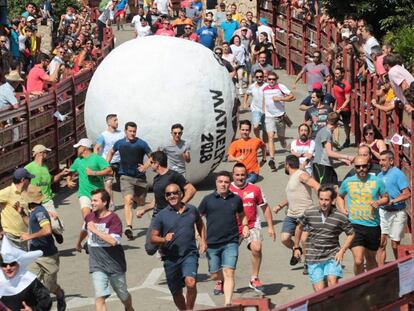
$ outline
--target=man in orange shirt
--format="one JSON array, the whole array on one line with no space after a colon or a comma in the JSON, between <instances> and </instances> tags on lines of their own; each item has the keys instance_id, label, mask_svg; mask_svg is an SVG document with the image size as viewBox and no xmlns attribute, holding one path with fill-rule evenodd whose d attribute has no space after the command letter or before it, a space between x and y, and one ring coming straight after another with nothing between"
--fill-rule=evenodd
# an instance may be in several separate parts
<instances>
[{"instance_id":1,"label":"man in orange shirt","mask_svg":"<svg viewBox=\"0 0 414 311\"><path fill-rule=\"evenodd\" d=\"M185 32L185 26L193 26L193 22L190 18L186 17L186 13L185 9L180 9L178 14L178 18L174 20L173 26L175 33L176 37L181 37Z\"/></svg>"},{"instance_id":2,"label":"man in orange shirt","mask_svg":"<svg viewBox=\"0 0 414 311\"><path fill-rule=\"evenodd\" d=\"M246 181L253 184L257 181L259 173L260 165L257 158L257 151L261 149L263 158L261 164L266 162L266 146L264 142L260 139L255 137L250 137L251 129L251 122L248 120L242 120L239 125L240 135L240 139L236 140L232 142L229 148L228 155L228 161L234 161L239 162L244 164L247 170L248 174Z\"/></svg>"}]
</instances>

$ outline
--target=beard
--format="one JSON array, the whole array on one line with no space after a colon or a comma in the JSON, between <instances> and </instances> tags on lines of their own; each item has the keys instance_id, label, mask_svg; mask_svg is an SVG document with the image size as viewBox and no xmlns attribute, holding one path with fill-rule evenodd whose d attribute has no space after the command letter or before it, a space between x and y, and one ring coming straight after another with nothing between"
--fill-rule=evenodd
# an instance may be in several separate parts
<instances>
[{"instance_id":1,"label":"beard","mask_svg":"<svg viewBox=\"0 0 414 311\"><path fill-rule=\"evenodd\" d=\"M304 135L301 135L300 138L301 141L304 142L308 140L308 136Z\"/></svg>"}]
</instances>

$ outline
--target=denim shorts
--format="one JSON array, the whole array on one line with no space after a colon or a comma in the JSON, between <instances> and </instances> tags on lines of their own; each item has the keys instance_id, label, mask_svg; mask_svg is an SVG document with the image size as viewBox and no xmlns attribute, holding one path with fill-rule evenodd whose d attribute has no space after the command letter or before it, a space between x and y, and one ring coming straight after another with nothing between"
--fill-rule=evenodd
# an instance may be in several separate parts
<instances>
[{"instance_id":1,"label":"denim shorts","mask_svg":"<svg viewBox=\"0 0 414 311\"><path fill-rule=\"evenodd\" d=\"M308 264L308 267L309 277L313 285L314 284L319 283L323 281L329 276L336 276L337 278L341 278L343 277L343 273L341 264L336 262L334 259L330 259L319 263L312 264Z\"/></svg>"},{"instance_id":2,"label":"denim shorts","mask_svg":"<svg viewBox=\"0 0 414 311\"><path fill-rule=\"evenodd\" d=\"M229 268L235 270L236 268L238 257L238 243L233 242L218 246L208 247L207 254L209 269L209 273L215 273L224 268Z\"/></svg>"},{"instance_id":3,"label":"denim shorts","mask_svg":"<svg viewBox=\"0 0 414 311\"><path fill-rule=\"evenodd\" d=\"M246 182L254 184L257 182L258 178L258 174L257 174L253 172L249 173L248 174L246 180Z\"/></svg>"},{"instance_id":4,"label":"denim shorts","mask_svg":"<svg viewBox=\"0 0 414 311\"><path fill-rule=\"evenodd\" d=\"M288 233L293 236L295 234L295 230L298 223L297 218L288 216L287 215L283 221L282 230L281 232L284 233Z\"/></svg>"},{"instance_id":5,"label":"denim shorts","mask_svg":"<svg viewBox=\"0 0 414 311\"><path fill-rule=\"evenodd\" d=\"M111 294L110 286L112 287L121 301L125 301L128 299L129 295L126 282L125 273L109 275L103 272L99 271L92 272L92 279L95 291L95 297L100 298L98 297L103 297L108 298Z\"/></svg>"},{"instance_id":6,"label":"denim shorts","mask_svg":"<svg viewBox=\"0 0 414 311\"><path fill-rule=\"evenodd\" d=\"M170 260L166 259L164 262L164 268L168 286L171 293L174 295L180 291L185 285L184 279L187 277L197 278L198 262L198 253L191 253L182 258L178 258L177 260Z\"/></svg>"}]
</instances>

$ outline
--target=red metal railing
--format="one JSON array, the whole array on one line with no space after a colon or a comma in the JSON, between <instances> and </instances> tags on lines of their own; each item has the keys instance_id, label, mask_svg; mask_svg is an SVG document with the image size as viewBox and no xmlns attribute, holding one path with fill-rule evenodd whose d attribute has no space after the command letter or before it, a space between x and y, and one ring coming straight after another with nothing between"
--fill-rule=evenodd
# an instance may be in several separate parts
<instances>
[{"instance_id":1,"label":"red metal railing","mask_svg":"<svg viewBox=\"0 0 414 311\"><path fill-rule=\"evenodd\" d=\"M59 164L68 162L76 155L73 145L77 140L87 136L84 124L84 108L87 89L95 68L83 70L76 74L65 78L61 81L50 86L45 94L39 97L30 99L29 94L19 94L21 98L21 108L14 110L0 111L0 123L2 127L0 131L0 189L11 183L13 169L28 163L31 159L31 151L34 145L42 144L54 150L48 154L47 165L51 171L59 170ZM106 57L114 46L114 37L110 28L106 28L104 38L96 64L97 65ZM65 116L65 120L59 121L54 115L56 111Z\"/></svg>"}]
</instances>

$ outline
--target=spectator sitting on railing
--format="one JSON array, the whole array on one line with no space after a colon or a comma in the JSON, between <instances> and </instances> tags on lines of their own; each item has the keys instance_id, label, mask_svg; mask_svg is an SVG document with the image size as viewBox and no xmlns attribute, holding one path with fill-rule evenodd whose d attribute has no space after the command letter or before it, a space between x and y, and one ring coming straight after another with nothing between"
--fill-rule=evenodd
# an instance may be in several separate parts
<instances>
[{"instance_id":1,"label":"spectator sitting on railing","mask_svg":"<svg viewBox=\"0 0 414 311\"><path fill-rule=\"evenodd\" d=\"M375 98L371 100L371 102L372 106L378 109L387 113L389 113L393 110L395 109L395 105L397 98L396 98L393 90L390 83L386 82L379 86L379 90L378 90L377 94L380 98L378 103Z\"/></svg>"},{"instance_id":2,"label":"spectator sitting on railing","mask_svg":"<svg viewBox=\"0 0 414 311\"><path fill-rule=\"evenodd\" d=\"M17 88L24 80L22 79L17 71L11 71L10 73L5 76L6 82L0 86L0 110L7 108L19 109L19 100L16 98L15 91Z\"/></svg>"},{"instance_id":3,"label":"spectator sitting on railing","mask_svg":"<svg viewBox=\"0 0 414 311\"><path fill-rule=\"evenodd\" d=\"M50 61L50 57L46 54L42 53L38 55L35 66L31 69L28 75L27 80L27 92L31 95L42 95L44 92L45 82L57 82L59 72L63 65L56 66L55 71L49 75L46 72L48 66Z\"/></svg>"},{"instance_id":4,"label":"spectator sitting on railing","mask_svg":"<svg viewBox=\"0 0 414 311\"><path fill-rule=\"evenodd\" d=\"M302 69L297 76L294 84L293 89L296 89L297 82L302 78L303 74L307 73L306 74L307 80L307 85L308 91L310 94L313 90L313 83L319 83L325 86L331 79L329 68L324 64L322 62L321 52L315 51L313 54L313 62L307 63Z\"/></svg>"},{"instance_id":5,"label":"spectator sitting on railing","mask_svg":"<svg viewBox=\"0 0 414 311\"><path fill-rule=\"evenodd\" d=\"M408 102L404 95L404 91L410 88L410 84L414 82L414 77L403 67L399 64L400 60L400 56L396 54L391 54L384 57L383 63L384 67L388 73L388 75L390 82L395 94L401 101L404 106L404 108L409 114L414 110L413 105Z\"/></svg>"}]
</instances>

